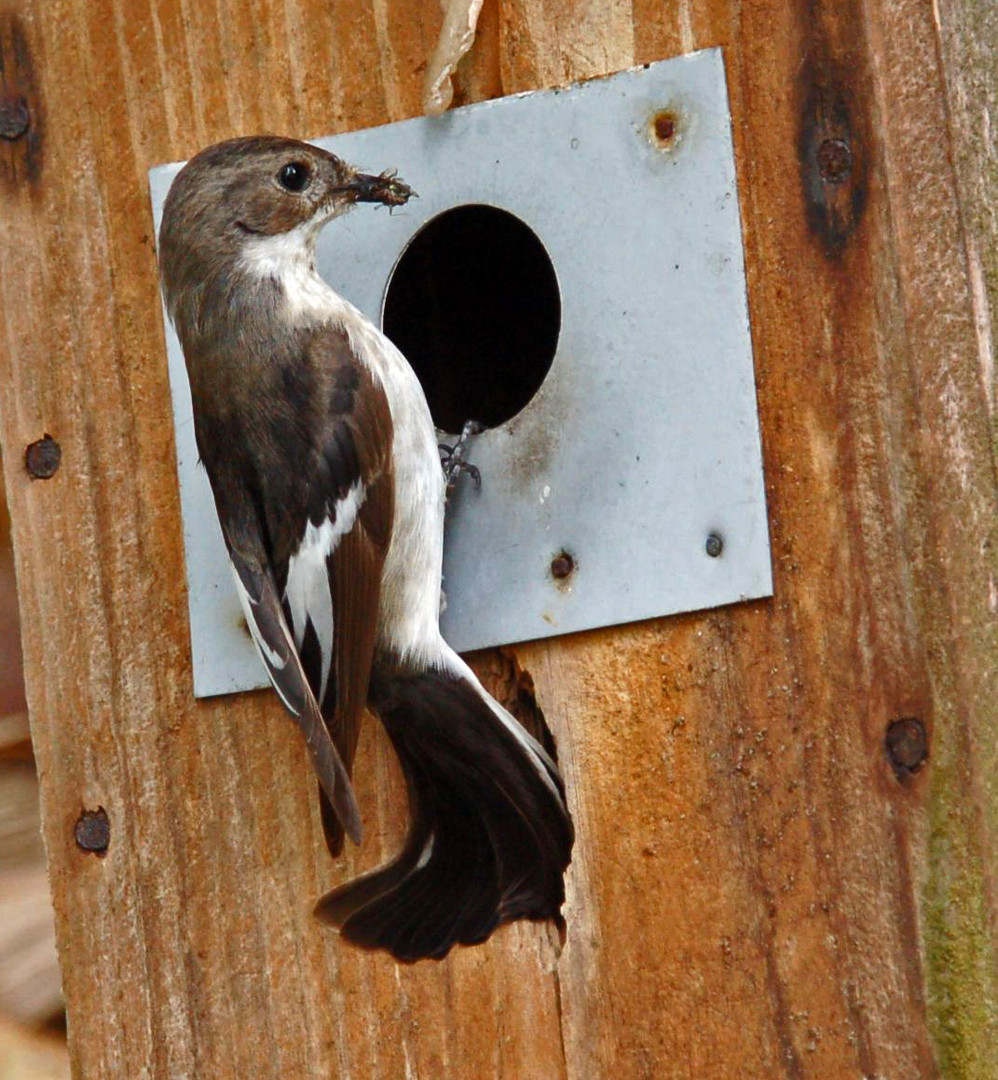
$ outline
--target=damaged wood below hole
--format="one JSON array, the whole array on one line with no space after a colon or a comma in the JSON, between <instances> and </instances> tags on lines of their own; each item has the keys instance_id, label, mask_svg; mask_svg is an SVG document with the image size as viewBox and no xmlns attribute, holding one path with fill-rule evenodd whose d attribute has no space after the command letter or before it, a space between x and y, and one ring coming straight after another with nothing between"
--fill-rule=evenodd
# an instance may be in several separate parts
<instances>
[{"instance_id":1,"label":"damaged wood below hole","mask_svg":"<svg viewBox=\"0 0 998 1080\"><path fill-rule=\"evenodd\" d=\"M486 690L493 695L545 749L557 761L555 742L541 708L537 703L535 687L531 674L520 666L515 651L511 646L497 649L484 650L471 654L468 658Z\"/></svg>"}]
</instances>

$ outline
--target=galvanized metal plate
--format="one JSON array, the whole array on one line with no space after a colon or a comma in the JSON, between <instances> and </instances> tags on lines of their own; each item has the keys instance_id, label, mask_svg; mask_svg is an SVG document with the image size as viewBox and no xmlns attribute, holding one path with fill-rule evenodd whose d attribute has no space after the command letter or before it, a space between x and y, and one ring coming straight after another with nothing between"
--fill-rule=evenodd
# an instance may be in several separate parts
<instances>
[{"instance_id":1,"label":"galvanized metal plate","mask_svg":"<svg viewBox=\"0 0 998 1080\"><path fill-rule=\"evenodd\" d=\"M557 354L540 391L514 419L476 438L471 457L485 477L480 491L462 483L450 509L446 541L444 634L458 650L465 650L626 622L771 595L771 569L729 111L721 51L709 50L558 91L529 93L317 142L367 171L395 167L421 196L394 213L363 208L325 229L318 248L318 269L333 287L378 321L393 267L414 235L440 212L466 204L490 204L515 214L537 234L553 262L561 290L562 321ZM196 464L188 385L178 342L170 329L167 342L175 415L189 592L195 692L199 697L263 685L262 671L242 624L206 477ZM150 177L157 230L167 190L180 165L153 168ZM552 575L552 560L565 552L575 568L562 580Z\"/></svg>"}]
</instances>

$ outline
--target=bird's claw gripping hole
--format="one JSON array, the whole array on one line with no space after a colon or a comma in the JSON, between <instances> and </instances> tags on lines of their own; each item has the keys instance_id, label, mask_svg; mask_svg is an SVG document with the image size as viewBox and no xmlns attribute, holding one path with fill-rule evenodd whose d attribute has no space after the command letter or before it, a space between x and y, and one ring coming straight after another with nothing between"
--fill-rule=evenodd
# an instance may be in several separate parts
<instances>
[{"instance_id":1,"label":"bird's claw gripping hole","mask_svg":"<svg viewBox=\"0 0 998 1080\"><path fill-rule=\"evenodd\" d=\"M441 463L445 477L448 496L455 486L461 473L466 473L471 476L477 491L481 486L481 472L477 467L466 460L467 444L470 439L484 430L484 425L474 420L467 420L457 440L453 445L439 444L441 455Z\"/></svg>"}]
</instances>

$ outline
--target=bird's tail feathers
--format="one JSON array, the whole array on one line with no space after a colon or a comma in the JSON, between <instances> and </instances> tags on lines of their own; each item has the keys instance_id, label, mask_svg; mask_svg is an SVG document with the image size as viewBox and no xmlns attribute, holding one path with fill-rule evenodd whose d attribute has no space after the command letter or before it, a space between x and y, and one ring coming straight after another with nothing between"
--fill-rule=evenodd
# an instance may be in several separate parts
<instances>
[{"instance_id":1,"label":"bird's tail feathers","mask_svg":"<svg viewBox=\"0 0 998 1080\"><path fill-rule=\"evenodd\" d=\"M557 766L540 745L484 692L470 671L454 655L450 670L380 676L372 686L372 701L399 756L409 792L411 825L402 853L388 865L331 891L316 904L316 917L339 928L345 938L364 947L385 949L402 961L443 957L454 944L474 944L485 940L498 925L519 918L559 918L564 896L563 874L570 860L574 835Z\"/></svg>"}]
</instances>

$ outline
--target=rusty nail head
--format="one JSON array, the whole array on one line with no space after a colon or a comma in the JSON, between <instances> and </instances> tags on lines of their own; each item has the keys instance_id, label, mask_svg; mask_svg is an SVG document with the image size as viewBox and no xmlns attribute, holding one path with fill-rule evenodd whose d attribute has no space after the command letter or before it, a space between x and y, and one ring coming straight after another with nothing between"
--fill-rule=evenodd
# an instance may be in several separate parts
<instances>
[{"instance_id":1,"label":"rusty nail head","mask_svg":"<svg viewBox=\"0 0 998 1080\"><path fill-rule=\"evenodd\" d=\"M842 139L834 138L824 139L818 148L817 159L820 173L823 179L830 183L840 183L846 180L851 172L852 164L852 152L848 143Z\"/></svg>"},{"instance_id":2,"label":"rusty nail head","mask_svg":"<svg viewBox=\"0 0 998 1080\"><path fill-rule=\"evenodd\" d=\"M550 569L553 577L559 580L567 579L573 572L575 568L575 563L572 555L562 550L552 561Z\"/></svg>"},{"instance_id":3,"label":"rusty nail head","mask_svg":"<svg viewBox=\"0 0 998 1080\"><path fill-rule=\"evenodd\" d=\"M25 462L27 470L32 477L38 479L49 479L55 474L59 467L61 460L61 447L47 432L42 438L28 445L25 451Z\"/></svg>"},{"instance_id":4,"label":"rusty nail head","mask_svg":"<svg viewBox=\"0 0 998 1080\"><path fill-rule=\"evenodd\" d=\"M722 537L716 533L712 533L707 536L705 544L705 550L707 555L712 558L718 558L722 554L724 545Z\"/></svg>"},{"instance_id":5,"label":"rusty nail head","mask_svg":"<svg viewBox=\"0 0 998 1080\"><path fill-rule=\"evenodd\" d=\"M0 138L10 141L17 140L27 133L30 125L30 117L26 100L22 97L5 95L0 97Z\"/></svg>"},{"instance_id":6,"label":"rusty nail head","mask_svg":"<svg viewBox=\"0 0 998 1080\"><path fill-rule=\"evenodd\" d=\"M661 147L666 147L672 142L676 134L677 126L676 114L670 110L659 110L652 116L650 126L654 141Z\"/></svg>"},{"instance_id":7,"label":"rusty nail head","mask_svg":"<svg viewBox=\"0 0 998 1080\"><path fill-rule=\"evenodd\" d=\"M896 720L888 725L885 737L885 745L888 758L896 774L900 777L906 774L917 772L924 764L928 756L928 737L923 723L919 719L907 717Z\"/></svg>"},{"instance_id":8,"label":"rusty nail head","mask_svg":"<svg viewBox=\"0 0 998 1080\"><path fill-rule=\"evenodd\" d=\"M81 850L102 856L107 852L110 842L110 823L106 812L102 806L95 811L83 810L76 823L74 831L76 844Z\"/></svg>"}]
</instances>

